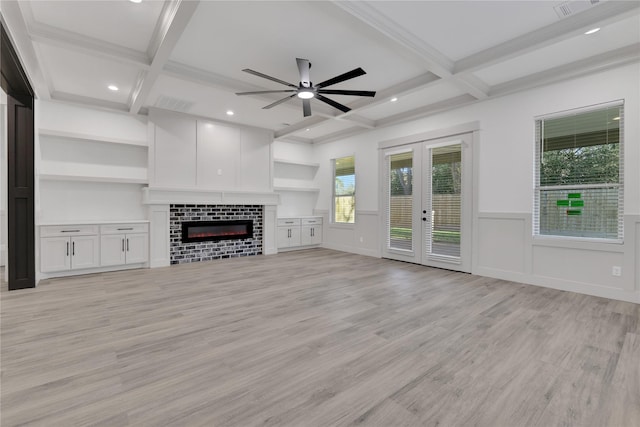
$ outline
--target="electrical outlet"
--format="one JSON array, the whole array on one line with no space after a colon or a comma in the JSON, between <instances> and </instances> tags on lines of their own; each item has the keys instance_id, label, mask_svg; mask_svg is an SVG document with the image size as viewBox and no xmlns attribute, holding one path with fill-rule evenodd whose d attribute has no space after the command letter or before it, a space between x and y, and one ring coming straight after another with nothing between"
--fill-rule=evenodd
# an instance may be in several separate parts
<instances>
[{"instance_id":1,"label":"electrical outlet","mask_svg":"<svg viewBox=\"0 0 640 427\"><path fill-rule=\"evenodd\" d=\"M613 266L612 269L612 275L615 276L620 277L622 274L622 267L620 266Z\"/></svg>"},{"instance_id":2,"label":"electrical outlet","mask_svg":"<svg viewBox=\"0 0 640 427\"><path fill-rule=\"evenodd\" d=\"M361 244L362 242L363 244L364 239L363 236L360 236L359 240Z\"/></svg>"}]
</instances>

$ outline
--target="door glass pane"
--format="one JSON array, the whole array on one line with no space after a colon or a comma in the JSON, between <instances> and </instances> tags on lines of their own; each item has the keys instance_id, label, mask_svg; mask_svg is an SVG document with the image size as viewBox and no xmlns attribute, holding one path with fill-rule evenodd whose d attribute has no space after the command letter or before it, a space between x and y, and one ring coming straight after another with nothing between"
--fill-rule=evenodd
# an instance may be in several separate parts
<instances>
[{"instance_id":1,"label":"door glass pane","mask_svg":"<svg viewBox=\"0 0 640 427\"><path fill-rule=\"evenodd\" d=\"M461 151L461 144L448 146L431 149L431 222L431 227L427 229L427 237L426 242L428 254L460 257L461 207L462 172Z\"/></svg>"},{"instance_id":2,"label":"door glass pane","mask_svg":"<svg viewBox=\"0 0 640 427\"><path fill-rule=\"evenodd\" d=\"M389 208L388 217L389 221L388 234L388 247L392 249L413 250L412 232L413 208L413 153L411 152L390 155L389 192Z\"/></svg>"}]
</instances>

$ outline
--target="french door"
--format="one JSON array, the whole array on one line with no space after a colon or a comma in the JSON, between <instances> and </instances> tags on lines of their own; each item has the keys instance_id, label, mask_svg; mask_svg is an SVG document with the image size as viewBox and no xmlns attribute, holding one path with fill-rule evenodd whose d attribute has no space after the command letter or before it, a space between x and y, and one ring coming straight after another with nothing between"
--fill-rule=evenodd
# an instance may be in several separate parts
<instances>
[{"instance_id":1,"label":"french door","mask_svg":"<svg viewBox=\"0 0 640 427\"><path fill-rule=\"evenodd\" d=\"M419 142L382 150L384 177L384 216L383 257L436 267L466 272L471 272L472 164L471 134Z\"/></svg>"}]
</instances>

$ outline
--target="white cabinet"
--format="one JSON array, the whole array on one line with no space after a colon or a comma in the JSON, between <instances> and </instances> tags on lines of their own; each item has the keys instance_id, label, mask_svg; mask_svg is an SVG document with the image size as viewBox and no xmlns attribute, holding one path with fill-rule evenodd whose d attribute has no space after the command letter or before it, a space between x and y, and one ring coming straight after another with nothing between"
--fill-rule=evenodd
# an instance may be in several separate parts
<instances>
[{"instance_id":1,"label":"white cabinet","mask_svg":"<svg viewBox=\"0 0 640 427\"><path fill-rule=\"evenodd\" d=\"M69 270L77 270L97 267L99 265L98 246L98 236L97 227L93 226L47 226L41 228L41 243L40 248L41 272L55 272Z\"/></svg>"},{"instance_id":2,"label":"white cabinet","mask_svg":"<svg viewBox=\"0 0 640 427\"><path fill-rule=\"evenodd\" d=\"M101 262L101 266L107 266L131 264L144 263L148 261L148 224L119 224L115 225L101 225Z\"/></svg>"},{"instance_id":3,"label":"white cabinet","mask_svg":"<svg viewBox=\"0 0 640 427\"><path fill-rule=\"evenodd\" d=\"M280 249L305 247L322 243L322 217L305 217L303 218L278 218L278 248Z\"/></svg>"},{"instance_id":4,"label":"white cabinet","mask_svg":"<svg viewBox=\"0 0 640 427\"><path fill-rule=\"evenodd\" d=\"M128 224L121 223L111 224L50 225L40 227L40 272L45 273L59 273L70 272L83 269L83 273L101 267L123 266L130 264L142 264L148 262L148 222L140 222Z\"/></svg>"},{"instance_id":5,"label":"white cabinet","mask_svg":"<svg viewBox=\"0 0 640 427\"><path fill-rule=\"evenodd\" d=\"M322 218L302 218L301 225L301 245L305 246L308 245L316 245L322 242Z\"/></svg>"},{"instance_id":6,"label":"white cabinet","mask_svg":"<svg viewBox=\"0 0 640 427\"><path fill-rule=\"evenodd\" d=\"M300 225L301 223L299 218L283 218L278 220L278 248L285 248L297 246L300 246L301 242L301 232Z\"/></svg>"}]
</instances>

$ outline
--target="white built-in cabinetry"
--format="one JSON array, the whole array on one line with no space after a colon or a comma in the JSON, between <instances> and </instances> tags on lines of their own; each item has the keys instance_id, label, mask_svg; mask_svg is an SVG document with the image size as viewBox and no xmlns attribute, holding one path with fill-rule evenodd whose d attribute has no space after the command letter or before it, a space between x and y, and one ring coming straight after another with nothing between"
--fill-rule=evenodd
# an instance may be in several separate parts
<instances>
[{"instance_id":1,"label":"white built-in cabinetry","mask_svg":"<svg viewBox=\"0 0 640 427\"><path fill-rule=\"evenodd\" d=\"M106 266L130 264L142 263L147 262L149 242L148 233L148 224L144 223L137 224L112 224L100 226L100 254L101 266Z\"/></svg>"},{"instance_id":2,"label":"white built-in cabinetry","mask_svg":"<svg viewBox=\"0 0 640 427\"><path fill-rule=\"evenodd\" d=\"M298 218L278 218L277 237L278 249L282 250L303 248L311 246L316 246L322 243L322 217L300 217Z\"/></svg>"},{"instance_id":3,"label":"white built-in cabinetry","mask_svg":"<svg viewBox=\"0 0 640 427\"><path fill-rule=\"evenodd\" d=\"M85 273L96 271L116 270L124 266L134 264L141 266L148 262L148 224L145 220L128 223L85 224L45 225L40 226L40 272L45 273L61 273L57 275L73 274L74 271L81 270Z\"/></svg>"}]
</instances>

